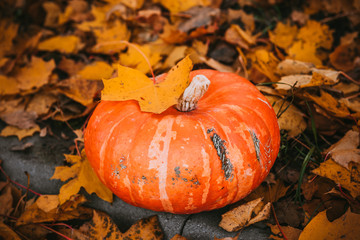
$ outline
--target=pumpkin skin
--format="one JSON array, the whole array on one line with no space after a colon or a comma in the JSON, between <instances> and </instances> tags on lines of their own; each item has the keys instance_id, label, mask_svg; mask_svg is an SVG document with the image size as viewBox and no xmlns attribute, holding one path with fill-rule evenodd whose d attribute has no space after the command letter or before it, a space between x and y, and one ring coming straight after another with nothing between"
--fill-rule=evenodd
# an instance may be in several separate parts
<instances>
[{"instance_id":1,"label":"pumpkin skin","mask_svg":"<svg viewBox=\"0 0 360 240\"><path fill-rule=\"evenodd\" d=\"M279 128L275 112L264 96L247 80L235 74L218 72L214 70L197 70L190 73L190 79L199 74L205 75L211 82L207 91L198 103L195 110L188 112L181 112L172 107L160 114L141 112L138 103L134 101L101 101L92 114L84 134L86 155L99 178L113 193L126 202L135 206L153 210L184 214L195 213L220 208L244 198L263 181L269 172L277 156L280 143Z\"/></svg>"}]
</instances>

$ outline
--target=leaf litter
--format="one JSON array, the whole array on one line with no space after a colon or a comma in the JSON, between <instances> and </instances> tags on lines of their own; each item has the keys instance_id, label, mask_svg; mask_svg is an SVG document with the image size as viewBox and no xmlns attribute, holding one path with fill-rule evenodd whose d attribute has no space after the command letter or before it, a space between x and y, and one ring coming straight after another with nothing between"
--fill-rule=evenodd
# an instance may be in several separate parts
<instances>
[{"instance_id":1,"label":"leaf litter","mask_svg":"<svg viewBox=\"0 0 360 240\"><path fill-rule=\"evenodd\" d=\"M64 3L57 1L32 2L26 5L24 1L6 1L0 4L1 13L0 30L4 33L0 38L0 118L4 123L0 133L2 137L16 136L22 144L14 147L14 151L25 151L33 146L25 139L39 132L41 136L53 134L49 122L62 121L71 127L68 121L88 116L100 98L111 100L138 99L142 110L159 113L175 104L182 91L167 95L179 81L177 70L170 70L178 63L182 78L181 89L188 85L188 73L191 69L208 68L235 73L249 78L270 101L278 115L282 136L282 142L279 157L272 171L273 180L261 185L245 199L231 207L230 211L224 214L220 226L232 231L239 231L257 221L265 221L273 239L295 239L352 237L358 235L356 223L360 213L359 132L360 121L359 72L359 33L356 29L360 22L359 14L360 6L356 1L305 1L296 7L285 1L201 1L114 1L110 0L89 2L78 0ZM78 193L83 188L90 194L94 193L110 203L113 197L92 172L85 155L81 154L82 142L81 129L74 130L79 155L65 155L66 166L56 166L53 178L64 182L58 195L42 195L35 199L27 199L10 178L0 184L1 237L19 239L19 235L44 238L53 231L75 238L86 239L93 237L117 238L136 237L163 239L157 217L141 220L125 233L121 233L114 222L106 214L82 206L86 199ZM77 229L52 225L66 222L71 219L86 221L84 225ZM169 71L169 75L158 82L148 76L152 71L157 75ZM120 82L128 84L126 89L112 88ZM153 91L155 81L163 93ZM186 239L175 232L172 239ZM282 208L287 208L291 214L285 215ZM142 53L125 43L134 44ZM120 99L113 97L122 91ZM21 10L19 15L13 14L17 9ZM148 97L147 101L141 100L144 95ZM264 10L261 14L258 10L259 6Z\"/></svg>"}]
</instances>

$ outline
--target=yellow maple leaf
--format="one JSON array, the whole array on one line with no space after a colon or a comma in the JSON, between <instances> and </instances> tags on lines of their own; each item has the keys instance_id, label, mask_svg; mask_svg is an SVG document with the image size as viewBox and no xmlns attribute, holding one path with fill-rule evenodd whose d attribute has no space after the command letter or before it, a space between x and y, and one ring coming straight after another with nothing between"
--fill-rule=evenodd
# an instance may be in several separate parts
<instances>
[{"instance_id":1,"label":"yellow maple leaf","mask_svg":"<svg viewBox=\"0 0 360 240\"><path fill-rule=\"evenodd\" d=\"M44 85L48 83L50 74L52 73L52 71L55 67L55 63L53 59L47 62L40 58L34 56L31 58L31 62L27 65L19 69L16 74L15 77L17 80L19 85L18 85L21 90L30 90L34 88L39 88Z\"/></svg>"},{"instance_id":2,"label":"yellow maple leaf","mask_svg":"<svg viewBox=\"0 0 360 240\"><path fill-rule=\"evenodd\" d=\"M121 1L117 0L104 0L107 2L113 4L117 4L121 3L130 8L134 10L136 10L142 7L144 3L144 0L119 0Z\"/></svg>"},{"instance_id":3,"label":"yellow maple leaf","mask_svg":"<svg viewBox=\"0 0 360 240\"><path fill-rule=\"evenodd\" d=\"M322 61L321 60L316 54L317 49L316 45L312 42L308 41L295 41L292 46L288 49L288 53L291 58L296 60L313 63L317 66L321 66L322 65Z\"/></svg>"},{"instance_id":4,"label":"yellow maple leaf","mask_svg":"<svg viewBox=\"0 0 360 240\"><path fill-rule=\"evenodd\" d=\"M278 65L279 61L273 53L263 48L260 48L248 54L248 56L252 61L256 69L265 75L273 82L274 82L278 81L279 77L275 74L276 66Z\"/></svg>"},{"instance_id":5,"label":"yellow maple leaf","mask_svg":"<svg viewBox=\"0 0 360 240\"><path fill-rule=\"evenodd\" d=\"M192 68L192 62L188 56L173 67L163 81L155 83L143 73L137 70L119 65L118 68L118 77L109 80L103 79L104 87L101 98L108 101L114 101L137 100L139 103L141 110L146 112L161 113L173 105L177 104L179 98L189 83L189 74Z\"/></svg>"},{"instance_id":6,"label":"yellow maple leaf","mask_svg":"<svg viewBox=\"0 0 360 240\"><path fill-rule=\"evenodd\" d=\"M311 20L310 20L308 21L307 21L306 25L299 29L297 36L298 41L301 40L307 42L311 42L317 47L322 47L326 49L330 49L332 47L333 39L332 33L333 33L326 24L322 24L319 22Z\"/></svg>"},{"instance_id":7,"label":"yellow maple leaf","mask_svg":"<svg viewBox=\"0 0 360 240\"><path fill-rule=\"evenodd\" d=\"M320 166L312 171L312 172L316 174L330 179L339 184L344 188L350 191L350 194L355 198L360 195L360 185L359 181L358 181L360 177L359 172L355 172L351 171L351 167L350 166L350 170L342 166L331 159L330 159L320 164ZM356 165L357 169L359 169L359 164Z\"/></svg>"},{"instance_id":8,"label":"yellow maple leaf","mask_svg":"<svg viewBox=\"0 0 360 240\"><path fill-rule=\"evenodd\" d=\"M269 31L269 37L271 42L272 42L279 47L285 49L292 45L293 41L295 38L298 31L298 29L296 25L292 25L289 21L285 24L281 22L278 22L275 29L273 31Z\"/></svg>"},{"instance_id":9,"label":"yellow maple leaf","mask_svg":"<svg viewBox=\"0 0 360 240\"><path fill-rule=\"evenodd\" d=\"M69 54L74 54L76 53L83 48L84 44L81 41L79 37L72 35L68 35L70 36L56 36L45 40L39 43L38 48L39 50L44 51L58 51L62 53Z\"/></svg>"},{"instance_id":10,"label":"yellow maple leaf","mask_svg":"<svg viewBox=\"0 0 360 240\"><path fill-rule=\"evenodd\" d=\"M158 2L159 2L172 13L177 13L188 10L189 9L196 6L208 6L213 2L210 0L174 0L170 1L166 0L158 0Z\"/></svg>"},{"instance_id":11,"label":"yellow maple leaf","mask_svg":"<svg viewBox=\"0 0 360 240\"><path fill-rule=\"evenodd\" d=\"M161 59L161 55L157 52L153 52L150 45L146 44L141 46L137 44L132 44L128 49L126 53L124 53L120 54L119 58L119 62L121 65L137 69L137 70L142 72L146 74L150 71L148 64L148 63L144 57L139 51L140 50L150 62L151 66L153 66L158 63Z\"/></svg>"},{"instance_id":12,"label":"yellow maple leaf","mask_svg":"<svg viewBox=\"0 0 360 240\"><path fill-rule=\"evenodd\" d=\"M87 159L84 151L82 151L81 156L71 155L67 155L66 158L67 161L74 164L70 167L64 166L57 167L54 174L50 179L59 179L62 181L71 180L64 184L60 189L59 198L60 204L62 204L78 193L82 187L90 194L94 193L104 200L109 202L113 202L113 194L98 178Z\"/></svg>"},{"instance_id":13,"label":"yellow maple leaf","mask_svg":"<svg viewBox=\"0 0 360 240\"><path fill-rule=\"evenodd\" d=\"M331 222L327 218L326 210L321 212L314 217L310 222L304 229L300 235L299 240L316 239L358 239L360 234L360 229L358 225L360 221L360 215L351 212L350 207L345 214L341 217Z\"/></svg>"},{"instance_id":14,"label":"yellow maple leaf","mask_svg":"<svg viewBox=\"0 0 360 240\"><path fill-rule=\"evenodd\" d=\"M13 45L13 39L16 37L19 25L17 24L15 24L11 21L4 19L0 21L0 33L1 31L0 40L0 59L6 54L10 53L12 49Z\"/></svg>"},{"instance_id":15,"label":"yellow maple leaf","mask_svg":"<svg viewBox=\"0 0 360 240\"><path fill-rule=\"evenodd\" d=\"M110 65L107 63L103 61L96 61L86 66L77 73L77 75L81 76L83 79L92 80L100 80L103 78L110 78L113 72L114 72L114 68Z\"/></svg>"},{"instance_id":16,"label":"yellow maple leaf","mask_svg":"<svg viewBox=\"0 0 360 240\"><path fill-rule=\"evenodd\" d=\"M27 129L21 129L17 127L9 125L7 126L1 130L0 135L1 136L5 137L10 136L17 136L19 140L21 140L26 137L31 136L36 132L38 132L40 131L40 127L37 125L34 127Z\"/></svg>"},{"instance_id":17,"label":"yellow maple leaf","mask_svg":"<svg viewBox=\"0 0 360 240\"><path fill-rule=\"evenodd\" d=\"M0 95L7 95L16 94L19 92L18 83L17 83L15 78L2 75L0 75Z\"/></svg>"}]
</instances>

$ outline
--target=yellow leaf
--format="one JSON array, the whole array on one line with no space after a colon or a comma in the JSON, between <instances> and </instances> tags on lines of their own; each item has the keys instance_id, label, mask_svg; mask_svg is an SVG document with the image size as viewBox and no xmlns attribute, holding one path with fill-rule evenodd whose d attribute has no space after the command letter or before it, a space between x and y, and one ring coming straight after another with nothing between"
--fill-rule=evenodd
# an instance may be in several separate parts
<instances>
[{"instance_id":1,"label":"yellow leaf","mask_svg":"<svg viewBox=\"0 0 360 240\"><path fill-rule=\"evenodd\" d=\"M262 202L262 198L259 198L235 208L229 211L222 215L222 220L218 225L227 231L232 232L237 231L245 227L255 223L269 218L270 214L270 209L271 203L268 203L264 206ZM259 204L263 206L260 212L253 216L254 210Z\"/></svg>"},{"instance_id":2,"label":"yellow leaf","mask_svg":"<svg viewBox=\"0 0 360 240\"><path fill-rule=\"evenodd\" d=\"M45 212L48 212L55 209L60 205L59 201L59 197L56 195L41 195L36 201L35 203L37 204L38 208Z\"/></svg>"},{"instance_id":3,"label":"yellow leaf","mask_svg":"<svg viewBox=\"0 0 360 240\"><path fill-rule=\"evenodd\" d=\"M0 75L0 95L6 95L17 94L19 91L18 84L15 78L11 77L3 76L5 75Z\"/></svg>"},{"instance_id":4,"label":"yellow leaf","mask_svg":"<svg viewBox=\"0 0 360 240\"><path fill-rule=\"evenodd\" d=\"M90 63L92 64L86 66L81 70L77 73L81 78L89 80L100 80L103 78L109 78L111 77L113 72L114 72L114 68L112 66L105 62L101 61L97 61L93 63Z\"/></svg>"},{"instance_id":5,"label":"yellow leaf","mask_svg":"<svg viewBox=\"0 0 360 240\"><path fill-rule=\"evenodd\" d=\"M84 44L82 44L80 38L76 36L71 35L69 36L56 36L43 41L39 43L38 48L39 50L44 51L58 51L62 53L69 54L74 54L76 53L83 48Z\"/></svg>"},{"instance_id":6,"label":"yellow leaf","mask_svg":"<svg viewBox=\"0 0 360 240\"><path fill-rule=\"evenodd\" d=\"M74 163L71 167L60 166L55 169L55 172L51 179L60 179L61 181L65 181L71 178L71 180L63 185L60 189L59 199L61 205L68 200L74 195L78 193L81 187L83 187L90 194L94 193L104 200L109 202L113 202L113 196L111 191L100 181L90 165L85 155L84 150L81 157L68 155L66 157L67 161Z\"/></svg>"},{"instance_id":7,"label":"yellow leaf","mask_svg":"<svg viewBox=\"0 0 360 240\"><path fill-rule=\"evenodd\" d=\"M130 8L134 10L136 10L142 7L144 3L144 0L119 0L121 1L117 0L104 0L109 3L117 4L121 3Z\"/></svg>"},{"instance_id":8,"label":"yellow leaf","mask_svg":"<svg viewBox=\"0 0 360 240\"><path fill-rule=\"evenodd\" d=\"M183 45L181 46L176 46L168 55L163 65L162 64L162 68L167 69L165 68L170 68L175 65L176 65L177 62L182 59L186 56L186 52L187 46Z\"/></svg>"},{"instance_id":9,"label":"yellow leaf","mask_svg":"<svg viewBox=\"0 0 360 240\"><path fill-rule=\"evenodd\" d=\"M157 216L150 217L140 220L131 226L125 233L121 233L117 226L114 222L106 213L93 210L93 217L90 223L85 223L80 229L86 230L85 234L86 233L90 239L105 239L109 240L126 239L147 239L158 240L163 239L163 234Z\"/></svg>"},{"instance_id":10,"label":"yellow leaf","mask_svg":"<svg viewBox=\"0 0 360 240\"><path fill-rule=\"evenodd\" d=\"M37 199L37 201L28 207L26 209L17 220L16 225L18 226L33 223L53 222L58 221L65 221L77 219L77 220L90 218L92 213L92 209L80 206L78 205L84 202L84 197L78 196L73 198L61 205L55 206L55 204L59 203L59 200L56 201L57 195L47 195L50 201L44 200L47 198L40 198L39 203ZM47 203L51 206L42 205Z\"/></svg>"},{"instance_id":11,"label":"yellow leaf","mask_svg":"<svg viewBox=\"0 0 360 240\"><path fill-rule=\"evenodd\" d=\"M298 31L298 29L296 25L291 25L290 21L287 21L286 24L283 23L279 21L273 31L269 31L269 37L271 42L272 42L279 47L284 49L288 49L289 46L291 46L295 38Z\"/></svg>"},{"instance_id":12,"label":"yellow leaf","mask_svg":"<svg viewBox=\"0 0 360 240\"><path fill-rule=\"evenodd\" d=\"M256 50L248 55L248 57L252 60L254 65L256 69L265 75L273 82L279 81L278 80L278 76L276 76L275 71L276 68L279 62L279 61L275 56L273 53L261 48Z\"/></svg>"},{"instance_id":13,"label":"yellow leaf","mask_svg":"<svg viewBox=\"0 0 360 240\"><path fill-rule=\"evenodd\" d=\"M353 172L338 164L334 161L330 159L322 163L321 163L319 167L313 170L313 173L330 179L339 184L344 188L350 191L350 193L354 198L360 195L360 182L356 180L360 178L359 172Z\"/></svg>"},{"instance_id":14,"label":"yellow leaf","mask_svg":"<svg viewBox=\"0 0 360 240\"><path fill-rule=\"evenodd\" d=\"M326 239L330 240L345 239L358 239L360 234L360 228L358 227L360 220L360 215L351 212L349 207L347 212L341 217L331 222L327 219L326 212L327 211L323 211L316 215L304 229L300 235L299 240L318 239Z\"/></svg>"},{"instance_id":15,"label":"yellow leaf","mask_svg":"<svg viewBox=\"0 0 360 240\"><path fill-rule=\"evenodd\" d=\"M96 28L92 30L95 34L97 41L97 45L91 49L97 53L103 53L107 54L115 52L121 50L126 47L126 44L121 41L128 41L130 37L130 32L127 27L125 23L119 20L118 20L110 24L103 24L100 28Z\"/></svg>"},{"instance_id":16,"label":"yellow leaf","mask_svg":"<svg viewBox=\"0 0 360 240\"><path fill-rule=\"evenodd\" d=\"M289 56L293 59L301 61L308 62L315 64L317 66L321 66L322 62L316 55L317 48L315 44L312 42L304 41L306 42L301 41L297 41L289 48L288 52Z\"/></svg>"},{"instance_id":17,"label":"yellow leaf","mask_svg":"<svg viewBox=\"0 0 360 240\"><path fill-rule=\"evenodd\" d=\"M307 92L303 93L305 97L310 99L320 106L333 115L337 117L344 117L342 118L349 117L350 113L349 111L345 105L341 103L331 95L328 93L322 90L320 90L320 96L315 96Z\"/></svg>"},{"instance_id":18,"label":"yellow leaf","mask_svg":"<svg viewBox=\"0 0 360 240\"><path fill-rule=\"evenodd\" d=\"M298 41L312 42L317 48L320 47L327 49L330 49L332 46L333 38L332 34L333 30L328 29L330 28L325 24L321 24L320 22L309 20L304 27L300 28L298 33L297 36Z\"/></svg>"},{"instance_id":19,"label":"yellow leaf","mask_svg":"<svg viewBox=\"0 0 360 240\"><path fill-rule=\"evenodd\" d=\"M149 61L152 67L158 63L161 59L161 57L159 53L151 51L151 49L149 45L143 45L141 46L137 44L133 44L137 47L136 48L132 47L132 46L129 47L126 53L124 53L120 54L119 59L119 63L124 66L133 68L145 74L150 72L150 69L148 64L146 60L142 54L136 49L137 48L142 52Z\"/></svg>"},{"instance_id":20,"label":"yellow leaf","mask_svg":"<svg viewBox=\"0 0 360 240\"><path fill-rule=\"evenodd\" d=\"M17 136L19 140L21 140L26 137L31 136L36 132L38 132L40 131L40 127L37 125L34 127L27 129L21 129L17 127L8 125L1 131L0 136L6 137L9 136L13 136L13 135Z\"/></svg>"},{"instance_id":21,"label":"yellow leaf","mask_svg":"<svg viewBox=\"0 0 360 240\"><path fill-rule=\"evenodd\" d=\"M166 0L158 0L159 2L173 14L188 10L189 9L196 6L209 6L212 2L209 0L174 0L170 1Z\"/></svg>"},{"instance_id":22,"label":"yellow leaf","mask_svg":"<svg viewBox=\"0 0 360 240\"><path fill-rule=\"evenodd\" d=\"M34 56L31 58L31 62L27 65L19 69L15 77L18 81L19 87L22 90L30 90L34 88L39 88L44 85L48 83L50 74L51 74L53 69L55 68L55 64L54 60L51 60L47 62L40 58Z\"/></svg>"},{"instance_id":23,"label":"yellow leaf","mask_svg":"<svg viewBox=\"0 0 360 240\"><path fill-rule=\"evenodd\" d=\"M170 70L168 74L163 81L154 84L153 81L141 72L127 67L118 66L118 77L107 80L103 79L104 87L102 94L102 100L113 101L138 100L141 110L146 112L161 113L171 106L175 105L189 83L189 74L192 68L192 63L189 57L186 57Z\"/></svg>"},{"instance_id":24,"label":"yellow leaf","mask_svg":"<svg viewBox=\"0 0 360 240\"><path fill-rule=\"evenodd\" d=\"M7 54L10 53L13 47L13 40L16 36L18 31L19 24L15 24L11 21L4 19L3 18L0 22L0 33L1 31L0 40L0 59Z\"/></svg>"},{"instance_id":25,"label":"yellow leaf","mask_svg":"<svg viewBox=\"0 0 360 240\"><path fill-rule=\"evenodd\" d=\"M275 112L277 113L280 111L284 111L286 108L286 111L282 113L278 121L281 130L282 129L288 131L288 136L290 137L294 137L298 135L303 132L306 128L307 124L304 118L304 114L296 107L289 102L277 97L273 96L266 96L270 103L273 107Z\"/></svg>"}]
</instances>

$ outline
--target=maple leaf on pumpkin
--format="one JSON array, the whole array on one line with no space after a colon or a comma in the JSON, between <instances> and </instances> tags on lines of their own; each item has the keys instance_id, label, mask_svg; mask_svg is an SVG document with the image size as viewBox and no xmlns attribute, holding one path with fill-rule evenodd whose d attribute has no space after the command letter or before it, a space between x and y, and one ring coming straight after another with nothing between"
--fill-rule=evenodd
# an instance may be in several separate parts
<instances>
[{"instance_id":1,"label":"maple leaf on pumpkin","mask_svg":"<svg viewBox=\"0 0 360 240\"><path fill-rule=\"evenodd\" d=\"M170 70L168 74L163 81L154 83L153 81L140 71L119 65L118 68L118 77L107 80L103 79L104 87L102 91L101 100L115 101L138 100L141 110L146 112L161 113L171 106L175 105L189 83L189 74L192 68L192 63L189 57L186 57Z\"/></svg>"}]
</instances>

